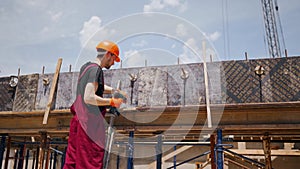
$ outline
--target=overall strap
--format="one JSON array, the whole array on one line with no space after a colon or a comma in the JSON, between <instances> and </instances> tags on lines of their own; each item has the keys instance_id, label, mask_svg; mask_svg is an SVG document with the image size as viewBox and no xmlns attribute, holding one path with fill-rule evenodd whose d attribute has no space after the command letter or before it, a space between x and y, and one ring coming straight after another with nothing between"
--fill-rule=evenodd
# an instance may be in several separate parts
<instances>
[{"instance_id":1,"label":"overall strap","mask_svg":"<svg viewBox=\"0 0 300 169\"><path fill-rule=\"evenodd\" d=\"M78 83L80 80L89 68L98 66L99 65L95 63L91 63L93 64L88 65L80 75L78 78Z\"/></svg>"}]
</instances>

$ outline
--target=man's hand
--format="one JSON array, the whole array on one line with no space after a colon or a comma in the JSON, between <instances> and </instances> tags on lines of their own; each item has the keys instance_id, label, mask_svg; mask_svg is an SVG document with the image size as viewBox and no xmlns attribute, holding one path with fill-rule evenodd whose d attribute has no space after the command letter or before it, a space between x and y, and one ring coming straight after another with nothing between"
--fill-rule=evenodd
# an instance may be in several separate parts
<instances>
[{"instance_id":1,"label":"man's hand","mask_svg":"<svg viewBox=\"0 0 300 169\"><path fill-rule=\"evenodd\" d=\"M114 97L110 99L110 105L113 107L120 108L121 104L125 102L124 101L122 98L114 98Z\"/></svg>"},{"instance_id":2,"label":"man's hand","mask_svg":"<svg viewBox=\"0 0 300 169\"><path fill-rule=\"evenodd\" d=\"M115 90L115 92L113 94L113 98L122 98L123 99L123 103L126 103L127 101L127 94L123 91L119 90Z\"/></svg>"}]
</instances>

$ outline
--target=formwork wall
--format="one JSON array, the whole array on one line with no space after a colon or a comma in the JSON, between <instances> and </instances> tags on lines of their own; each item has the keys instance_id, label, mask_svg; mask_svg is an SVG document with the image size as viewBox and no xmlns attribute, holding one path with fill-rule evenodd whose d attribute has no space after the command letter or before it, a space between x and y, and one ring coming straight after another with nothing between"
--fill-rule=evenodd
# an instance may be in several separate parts
<instances>
[{"instance_id":1,"label":"formwork wall","mask_svg":"<svg viewBox=\"0 0 300 169\"><path fill-rule=\"evenodd\" d=\"M300 57L290 57L288 58L263 59L244 61L235 61L211 62L207 63L208 86L210 101L212 103L246 103L269 102L277 102L300 101ZM129 68L108 70L104 70L105 83L115 88L120 79L122 90L128 93L129 98L129 102L136 106L173 106L186 104L187 105L197 105L206 103L206 99L204 69L203 63L196 63L181 65L134 68ZM44 110L48 102L50 90L53 79L53 74L32 74L20 76L18 84L15 88L9 86L10 77L4 77L0 78L0 111L21 111ZM53 109L61 109L68 108L75 99L76 87L76 83L78 76L78 72L71 72L67 73L60 73L57 88L54 96ZM256 74L254 70L256 66L261 66L266 70L261 77ZM136 75L137 79L132 88L129 74ZM184 71L189 75L185 82L182 77ZM50 81L46 86L42 81L46 79Z\"/></svg>"}]
</instances>

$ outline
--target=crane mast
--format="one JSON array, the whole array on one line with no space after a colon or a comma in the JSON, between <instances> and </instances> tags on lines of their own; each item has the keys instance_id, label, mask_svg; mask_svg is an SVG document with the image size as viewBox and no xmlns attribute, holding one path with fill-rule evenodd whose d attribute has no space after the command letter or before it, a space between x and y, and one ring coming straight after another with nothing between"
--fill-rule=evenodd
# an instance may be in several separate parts
<instances>
[{"instance_id":1,"label":"crane mast","mask_svg":"<svg viewBox=\"0 0 300 169\"><path fill-rule=\"evenodd\" d=\"M279 39L277 31L275 14L274 9L273 0L261 0L263 13L264 18L264 22L266 34L266 39L268 46L270 57L276 58L277 57L281 57L281 53Z\"/></svg>"}]
</instances>

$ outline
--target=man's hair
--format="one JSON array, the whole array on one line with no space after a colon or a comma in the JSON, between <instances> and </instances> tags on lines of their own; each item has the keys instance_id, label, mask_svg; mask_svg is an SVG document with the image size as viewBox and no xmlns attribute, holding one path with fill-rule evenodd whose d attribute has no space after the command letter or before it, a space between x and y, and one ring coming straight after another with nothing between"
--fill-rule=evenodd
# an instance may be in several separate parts
<instances>
[{"instance_id":1,"label":"man's hair","mask_svg":"<svg viewBox=\"0 0 300 169\"><path fill-rule=\"evenodd\" d=\"M103 49L98 49L97 52L97 58L101 59L105 54L107 51Z\"/></svg>"}]
</instances>

